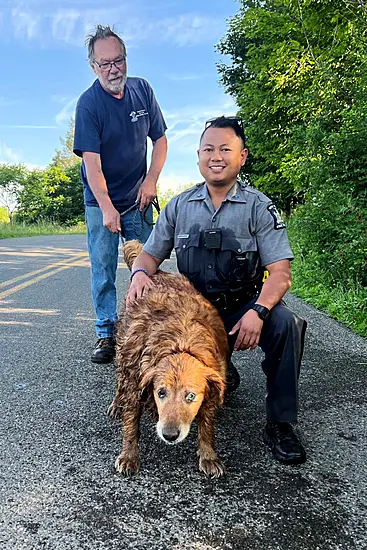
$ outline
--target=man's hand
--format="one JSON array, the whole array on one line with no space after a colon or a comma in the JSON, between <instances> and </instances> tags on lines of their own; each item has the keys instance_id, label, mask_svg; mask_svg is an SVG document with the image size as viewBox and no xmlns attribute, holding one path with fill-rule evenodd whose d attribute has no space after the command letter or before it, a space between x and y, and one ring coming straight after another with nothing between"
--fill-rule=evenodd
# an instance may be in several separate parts
<instances>
[{"instance_id":1,"label":"man's hand","mask_svg":"<svg viewBox=\"0 0 367 550\"><path fill-rule=\"evenodd\" d=\"M263 322L255 311L250 309L236 324L228 334L232 335L239 331L234 347L235 351L247 349L254 350L258 345L263 325Z\"/></svg>"},{"instance_id":2,"label":"man's hand","mask_svg":"<svg viewBox=\"0 0 367 550\"><path fill-rule=\"evenodd\" d=\"M126 306L127 308L132 305L135 301L144 295L150 288L154 287L154 282L143 272L138 271L133 277L130 286L126 295Z\"/></svg>"},{"instance_id":3,"label":"man's hand","mask_svg":"<svg viewBox=\"0 0 367 550\"><path fill-rule=\"evenodd\" d=\"M152 201L157 195L157 183L155 179L151 176L147 175L142 184L140 188L137 196L137 200L141 199L140 200L140 205L139 207L140 211L149 206Z\"/></svg>"},{"instance_id":4,"label":"man's hand","mask_svg":"<svg viewBox=\"0 0 367 550\"><path fill-rule=\"evenodd\" d=\"M108 228L112 233L118 233L121 231L121 227L120 214L114 207L112 204L102 210L103 216L103 223L104 227Z\"/></svg>"}]
</instances>

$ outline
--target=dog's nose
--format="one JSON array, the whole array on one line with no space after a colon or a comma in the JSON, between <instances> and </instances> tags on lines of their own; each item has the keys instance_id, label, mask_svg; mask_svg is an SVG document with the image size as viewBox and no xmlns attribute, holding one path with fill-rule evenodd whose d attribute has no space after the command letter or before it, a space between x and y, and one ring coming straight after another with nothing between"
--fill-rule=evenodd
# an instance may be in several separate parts
<instances>
[{"instance_id":1,"label":"dog's nose","mask_svg":"<svg viewBox=\"0 0 367 550\"><path fill-rule=\"evenodd\" d=\"M179 437L180 433L179 429L175 427L164 427L162 431L163 438L170 442L174 442Z\"/></svg>"}]
</instances>

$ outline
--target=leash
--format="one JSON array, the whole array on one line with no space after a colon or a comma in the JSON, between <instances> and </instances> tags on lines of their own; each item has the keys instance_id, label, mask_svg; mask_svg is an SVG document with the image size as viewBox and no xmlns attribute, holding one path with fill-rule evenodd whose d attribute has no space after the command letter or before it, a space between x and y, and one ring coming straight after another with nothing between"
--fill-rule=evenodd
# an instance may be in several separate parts
<instances>
[{"instance_id":1,"label":"leash","mask_svg":"<svg viewBox=\"0 0 367 550\"><path fill-rule=\"evenodd\" d=\"M137 236L141 236L143 232L143 227L144 221L148 225L153 226L154 222L152 223L146 219L146 214L150 204L155 208L159 216L161 209L157 197L152 199L151 203L141 211L139 210L140 198L132 205L120 214L120 217L122 217L128 213L136 209L133 219L133 227L134 231ZM139 224L139 230L138 227L138 222Z\"/></svg>"}]
</instances>

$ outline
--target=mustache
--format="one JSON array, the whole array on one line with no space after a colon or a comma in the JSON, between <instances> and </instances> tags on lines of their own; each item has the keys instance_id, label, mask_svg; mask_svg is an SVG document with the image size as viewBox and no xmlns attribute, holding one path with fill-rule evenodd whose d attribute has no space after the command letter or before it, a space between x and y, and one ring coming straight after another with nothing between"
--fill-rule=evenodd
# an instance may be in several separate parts
<instances>
[{"instance_id":1,"label":"mustache","mask_svg":"<svg viewBox=\"0 0 367 550\"><path fill-rule=\"evenodd\" d=\"M122 91L125 85L127 80L127 76L125 75L121 75L119 76L113 78L115 79L109 79L105 82L105 86L110 90L115 93Z\"/></svg>"}]
</instances>

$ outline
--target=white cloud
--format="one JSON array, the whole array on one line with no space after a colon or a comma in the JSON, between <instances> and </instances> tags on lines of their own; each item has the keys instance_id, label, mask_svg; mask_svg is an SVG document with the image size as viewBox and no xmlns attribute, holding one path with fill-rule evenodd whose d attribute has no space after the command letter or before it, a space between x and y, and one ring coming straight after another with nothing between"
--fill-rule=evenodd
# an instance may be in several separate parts
<instances>
[{"instance_id":1,"label":"white cloud","mask_svg":"<svg viewBox=\"0 0 367 550\"><path fill-rule=\"evenodd\" d=\"M20 164L24 165L27 169L31 170L36 169L43 169L47 167L30 163L23 162L21 159L21 155L10 147L4 142L0 142L0 164Z\"/></svg>"},{"instance_id":2,"label":"white cloud","mask_svg":"<svg viewBox=\"0 0 367 550\"><path fill-rule=\"evenodd\" d=\"M57 126L63 126L67 125L72 117L74 116L76 104L78 97L75 97L67 103L59 112L56 116L56 118L55 118Z\"/></svg>"},{"instance_id":3,"label":"white cloud","mask_svg":"<svg viewBox=\"0 0 367 550\"><path fill-rule=\"evenodd\" d=\"M20 162L20 158L18 153L17 153L12 149L4 142L0 142L0 163L8 163L15 164Z\"/></svg>"},{"instance_id":4,"label":"white cloud","mask_svg":"<svg viewBox=\"0 0 367 550\"><path fill-rule=\"evenodd\" d=\"M25 38L29 40L40 36L40 28L42 16L36 13L29 10L23 10L22 6L12 9L12 18L16 37Z\"/></svg>"},{"instance_id":5,"label":"white cloud","mask_svg":"<svg viewBox=\"0 0 367 550\"><path fill-rule=\"evenodd\" d=\"M163 40L172 42L178 46L183 47L190 47L208 41L215 41L220 38L223 33L225 23L222 18L206 17L194 14L187 14L174 18L167 19L163 22Z\"/></svg>"},{"instance_id":6,"label":"white cloud","mask_svg":"<svg viewBox=\"0 0 367 550\"><path fill-rule=\"evenodd\" d=\"M58 12L53 16L52 21L52 34L54 38L67 42L71 42L75 34L75 30L76 24L81 14L73 9L73 10Z\"/></svg>"},{"instance_id":7,"label":"white cloud","mask_svg":"<svg viewBox=\"0 0 367 550\"><path fill-rule=\"evenodd\" d=\"M70 7L55 6L51 1L45 4L35 2L32 9L30 3L26 9L22 3L11 10L11 16L14 32L17 38L41 41L45 44L55 40L78 46L83 47L85 36L98 24L107 24L114 23L126 42L128 47L136 47L140 42L153 41L168 42L179 47L189 47L206 42L216 42L222 35L225 28L225 20L221 17L206 16L194 13L186 13L173 17L162 17L152 18L152 13L143 6L138 6L133 2L125 2L117 8L106 7L94 9L92 2L87 2L85 6L77 3Z\"/></svg>"},{"instance_id":8,"label":"white cloud","mask_svg":"<svg viewBox=\"0 0 367 550\"><path fill-rule=\"evenodd\" d=\"M168 132L170 144L188 137L188 136L199 135L201 128L198 121L189 123L189 125L181 129L168 128Z\"/></svg>"},{"instance_id":9,"label":"white cloud","mask_svg":"<svg viewBox=\"0 0 367 550\"><path fill-rule=\"evenodd\" d=\"M29 0L26 8L22 1L7 14L11 21L15 36L20 39L37 40L45 45L57 41L64 42L75 46L84 47L85 36L98 24L107 24L120 19L124 21L125 7L117 9L111 8L93 8L93 2L70 2L71 7L66 7L68 2L57 2L37 0L33 2Z\"/></svg>"},{"instance_id":10,"label":"white cloud","mask_svg":"<svg viewBox=\"0 0 367 550\"><path fill-rule=\"evenodd\" d=\"M210 103L205 105L188 105L175 111L164 111L164 117L168 126L167 135L169 143L169 147L175 150L179 150L181 154L191 154L197 150L200 136L204 128L206 120L222 115L229 116L234 115L238 108L232 99L225 98L225 100L221 99L216 101L212 99Z\"/></svg>"},{"instance_id":11,"label":"white cloud","mask_svg":"<svg viewBox=\"0 0 367 550\"><path fill-rule=\"evenodd\" d=\"M59 9L53 13L49 13L47 17L50 21L51 25L52 39L70 44L75 46L84 47L85 37L92 32L97 24L102 24L106 25L116 21L125 20L125 8L115 9L84 9L77 11L74 6L71 10ZM125 40L125 33L122 33Z\"/></svg>"}]
</instances>

